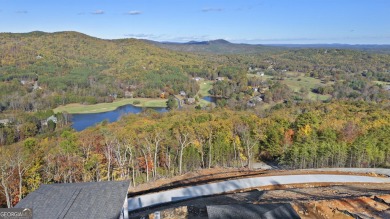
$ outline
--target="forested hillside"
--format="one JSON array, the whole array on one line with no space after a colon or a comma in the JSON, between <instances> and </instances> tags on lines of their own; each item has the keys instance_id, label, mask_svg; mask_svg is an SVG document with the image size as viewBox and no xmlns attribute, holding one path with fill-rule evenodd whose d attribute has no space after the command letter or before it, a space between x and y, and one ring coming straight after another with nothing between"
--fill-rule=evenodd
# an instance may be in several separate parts
<instances>
[{"instance_id":1,"label":"forested hillside","mask_svg":"<svg viewBox=\"0 0 390 219\"><path fill-rule=\"evenodd\" d=\"M44 33L39 31L26 34L0 34L0 82L2 88L0 92L2 109L15 108L21 108L26 110L52 108L60 104L75 102L95 103L112 101L111 95L115 94L119 97L124 96L124 91L132 91L135 97L158 97L162 90L167 90L174 92L178 92L183 89L197 91L197 87L190 78L188 68L197 65L200 71L214 68L209 60L196 55L182 54L161 49L139 40L130 39L118 40L104 40L91 37L76 32Z\"/></svg>"},{"instance_id":2,"label":"forested hillside","mask_svg":"<svg viewBox=\"0 0 390 219\"><path fill-rule=\"evenodd\" d=\"M94 104L100 102L110 102L117 97L124 97L126 92L133 97L142 97L157 98L163 92L175 94L184 89L190 98L199 90L199 86L191 77L200 77L213 80L219 77L226 77L230 80L221 85L230 95L222 95L228 99L236 97L246 100L243 96L252 94L248 90L254 83L247 80L246 74L249 68L256 69L283 80L288 71L304 73L307 77L317 78L324 81L334 81L335 83L315 92L323 94L329 94L336 98L368 99L375 101L383 99L383 94L378 97L384 88L373 81L390 82L390 55L368 53L359 51L334 49L302 49L282 50L269 47L253 54L233 54L227 55L201 54L177 52L159 48L152 43L134 39L112 40L102 40L74 32L45 33L40 31L24 34L0 34L0 84L2 88L0 92L0 110L17 109L32 111L53 108L61 104L76 103ZM210 44L224 45L228 48L236 48L225 41L214 41ZM241 44L242 49L248 47Z\"/></svg>"},{"instance_id":3,"label":"forested hillside","mask_svg":"<svg viewBox=\"0 0 390 219\"><path fill-rule=\"evenodd\" d=\"M218 167L250 167L256 159L269 159L291 168L344 167L388 167L390 160L390 108L377 104L371 104L364 102L333 102L327 103L296 104L273 108L259 115L249 112L239 112L223 109L208 111L176 111L164 114L147 111L140 115L131 115L123 117L118 123L104 123L81 132L66 130L56 131L54 135L29 138L20 143L0 147L0 174L2 182L1 191L6 194L0 199L4 205L7 199L10 205L18 201L20 197L36 189L40 183L93 181L130 179L134 185L163 177L167 177L202 168Z\"/></svg>"}]
</instances>

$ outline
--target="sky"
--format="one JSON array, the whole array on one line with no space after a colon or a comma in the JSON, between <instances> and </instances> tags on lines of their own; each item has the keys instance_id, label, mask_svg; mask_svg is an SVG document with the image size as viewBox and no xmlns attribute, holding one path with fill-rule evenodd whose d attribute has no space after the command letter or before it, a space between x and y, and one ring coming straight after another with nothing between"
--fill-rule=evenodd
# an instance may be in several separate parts
<instances>
[{"instance_id":1,"label":"sky","mask_svg":"<svg viewBox=\"0 0 390 219\"><path fill-rule=\"evenodd\" d=\"M390 0L49 0L0 0L0 32L6 32L21 33L35 31L55 32L60 31L76 31L96 37L105 39L136 38L160 41L183 42L222 39L237 43L264 44L321 44L325 43L360 44L390 44Z\"/></svg>"}]
</instances>

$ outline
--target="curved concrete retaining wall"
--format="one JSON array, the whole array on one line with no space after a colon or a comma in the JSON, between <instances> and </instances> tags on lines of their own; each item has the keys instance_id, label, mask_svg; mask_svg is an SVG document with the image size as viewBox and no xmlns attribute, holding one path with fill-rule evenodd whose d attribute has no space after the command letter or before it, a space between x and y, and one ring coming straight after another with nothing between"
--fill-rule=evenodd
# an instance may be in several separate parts
<instances>
[{"instance_id":1,"label":"curved concrete retaining wall","mask_svg":"<svg viewBox=\"0 0 390 219\"><path fill-rule=\"evenodd\" d=\"M239 179L207 184L175 189L133 197L128 200L129 211L131 211L150 206L198 197L218 194L236 191L237 190L275 185L295 184L306 183L390 183L390 178L371 177L365 176L341 175L331 175L326 174L322 175L296 175L274 176L270 176L250 178Z\"/></svg>"},{"instance_id":2,"label":"curved concrete retaining wall","mask_svg":"<svg viewBox=\"0 0 390 219\"><path fill-rule=\"evenodd\" d=\"M390 169L382 168L320 168L318 169L303 169L303 171L307 170L312 171L328 171L326 172L333 171L347 172L360 173L373 173L385 175L390 176Z\"/></svg>"}]
</instances>

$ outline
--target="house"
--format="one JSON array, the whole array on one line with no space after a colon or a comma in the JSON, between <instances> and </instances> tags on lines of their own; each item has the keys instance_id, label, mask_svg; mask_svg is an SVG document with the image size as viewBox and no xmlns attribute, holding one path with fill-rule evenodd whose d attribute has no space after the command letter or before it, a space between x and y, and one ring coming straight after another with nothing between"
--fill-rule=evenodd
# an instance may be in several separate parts
<instances>
[{"instance_id":1,"label":"house","mask_svg":"<svg viewBox=\"0 0 390 219\"><path fill-rule=\"evenodd\" d=\"M43 57L41 55L37 55L36 58L37 59L41 59Z\"/></svg>"},{"instance_id":2,"label":"house","mask_svg":"<svg viewBox=\"0 0 390 219\"><path fill-rule=\"evenodd\" d=\"M5 125L9 124L10 122L10 120L8 119L1 119L0 122L0 124Z\"/></svg>"},{"instance_id":3,"label":"house","mask_svg":"<svg viewBox=\"0 0 390 219\"><path fill-rule=\"evenodd\" d=\"M255 107L256 105L254 102L250 101L247 102L247 107Z\"/></svg>"},{"instance_id":4,"label":"house","mask_svg":"<svg viewBox=\"0 0 390 219\"><path fill-rule=\"evenodd\" d=\"M252 99L254 102L261 102L264 100L260 97L262 96L257 96Z\"/></svg>"},{"instance_id":5,"label":"house","mask_svg":"<svg viewBox=\"0 0 390 219\"><path fill-rule=\"evenodd\" d=\"M38 81L35 81L33 85L33 90L43 89L38 85Z\"/></svg>"},{"instance_id":6,"label":"house","mask_svg":"<svg viewBox=\"0 0 390 219\"><path fill-rule=\"evenodd\" d=\"M127 194L130 182L131 181L110 181L106 182L69 183L61 184L43 184L35 191L28 195L15 206L17 208L32 208L34 218L46 219L57 218L65 219L68 218L89 218L93 219L97 218L124 219L128 218L128 207Z\"/></svg>"},{"instance_id":7,"label":"house","mask_svg":"<svg viewBox=\"0 0 390 219\"><path fill-rule=\"evenodd\" d=\"M186 96L186 93L184 91L180 91L179 94L182 96Z\"/></svg>"},{"instance_id":8,"label":"house","mask_svg":"<svg viewBox=\"0 0 390 219\"><path fill-rule=\"evenodd\" d=\"M41 124L44 126L47 126L49 121L51 121L55 123L56 124L57 124L57 120L58 121L56 117L53 115L49 117L45 120L41 120Z\"/></svg>"},{"instance_id":9,"label":"house","mask_svg":"<svg viewBox=\"0 0 390 219\"><path fill-rule=\"evenodd\" d=\"M125 98L133 98L133 93L129 91L125 91L124 94Z\"/></svg>"},{"instance_id":10,"label":"house","mask_svg":"<svg viewBox=\"0 0 390 219\"><path fill-rule=\"evenodd\" d=\"M217 76L216 81L223 81L225 79L222 77L218 77Z\"/></svg>"},{"instance_id":11,"label":"house","mask_svg":"<svg viewBox=\"0 0 390 219\"><path fill-rule=\"evenodd\" d=\"M46 119L47 122L52 121L55 123L57 123L57 118L53 115Z\"/></svg>"},{"instance_id":12,"label":"house","mask_svg":"<svg viewBox=\"0 0 390 219\"><path fill-rule=\"evenodd\" d=\"M187 104L194 104L196 102L195 98L187 98L187 101L186 99Z\"/></svg>"},{"instance_id":13,"label":"house","mask_svg":"<svg viewBox=\"0 0 390 219\"><path fill-rule=\"evenodd\" d=\"M203 78L200 77L197 77L193 78L193 79L198 82L199 81Z\"/></svg>"},{"instance_id":14,"label":"house","mask_svg":"<svg viewBox=\"0 0 390 219\"><path fill-rule=\"evenodd\" d=\"M113 94L109 94L109 97L112 97L113 99L117 99L117 94L115 93Z\"/></svg>"}]
</instances>

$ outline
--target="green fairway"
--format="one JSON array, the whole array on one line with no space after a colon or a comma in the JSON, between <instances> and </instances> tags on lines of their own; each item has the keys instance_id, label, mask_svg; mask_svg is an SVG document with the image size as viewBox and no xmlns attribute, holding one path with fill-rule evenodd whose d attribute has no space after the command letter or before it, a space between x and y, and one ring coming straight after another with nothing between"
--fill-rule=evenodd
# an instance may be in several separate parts
<instances>
[{"instance_id":1,"label":"green fairway","mask_svg":"<svg viewBox=\"0 0 390 219\"><path fill-rule=\"evenodd\" d=\"M329 99L332 96L328 95L324 95L313 93L312 90L321 86L325 86L326 85L322 83L320 79L318 79L310 77L306 77L303 73L293 72L287 72L284 74L288 77L283 78L285 79L280 82L285 84L295 92L300 92L301 88L306 88L310 91L307 97L312 100L321 100L321 101ZM265 75L261 76L257 74L247 74L248 79L249 78L253 77L262 78L265 80L272 80L274 76ZM333 82L328 82L329 85Z\"/></svg>"},{"instance_id":2,"label":"green fairway","mask_svg":"<svg viewBox=\"0 0 390 219\"><path fill-rule=\"evenodd\" d=\"M290 87L290 88L296 92L300 92L298 91L302 88L307 88L311 90L311 89L316 88L323 85L319 79L312 78L310 77L299 76L297 77L285 78L287 79L283 80L283 83Z\"/></svg>"},{"instance_id":3,"label":"green fairway","mask_svg":"<svg viewBox=\"0 0 390 219\"><path fill-rule=\"evenodd\" d=\"M125 105L130 104L141 107L166 107L166 99L150 98L132 98L130 99L122 99L115 101L111 103L102 103L91 105L85 105L77 103L74 103L63 106L58 107L53 110L55 113L62 112L67 112L73 114L91 113L95 113L106 112L114 110L119 107ZM139 101L140 103L135 105L133 101Z\"/></svg>"},{"instance_id":4,"label":"green fairway","mask_svg":"<svg viewBox=\"0 0 390 219\"><path fill-rule=\"evenodd\" d=\"M287 77L287 78L283 80L283 83L290 87L294 92L298 92L303 88L305 88L309 90L308 98L312 100L321 100L321 101L329 99L332 96L328 95L323 95L312 92L313 89L318 87L325 86L326 85L322 83L320 79L309 77L303 76L302 74L300 75ZM329 85L332 82L328 82Z\"/></svg>"},{"instance_id":5,"label":"green fairway","mask_svg":"<svg viewBox=\"0 0 390 219\"><path fill-rule=\"evenodd\" d=\"M199 100L199 102L198 104L202 107L206 107L212 104L216 105L215 104L205 100L199 97L199 96L203 97L207 96L211 96L210 95L209 91L212 89L214 81L204 80L203 80L199 82L199 84L200 88L196 96L198 96Z\"/></svg>"},{"instance_id":6,"label":"green fairway","mask_svg":"<svg viewBox=\"0 0 390 219\"><path fill-rule=\"evenodd\" d=\"M213 81L201 81L199 84L200 88L198 94L202 95L203 97L205 96L209 96L210 94L209 95L209 90L211 90L213 86Z\"/></svg>"}]
</instances>

